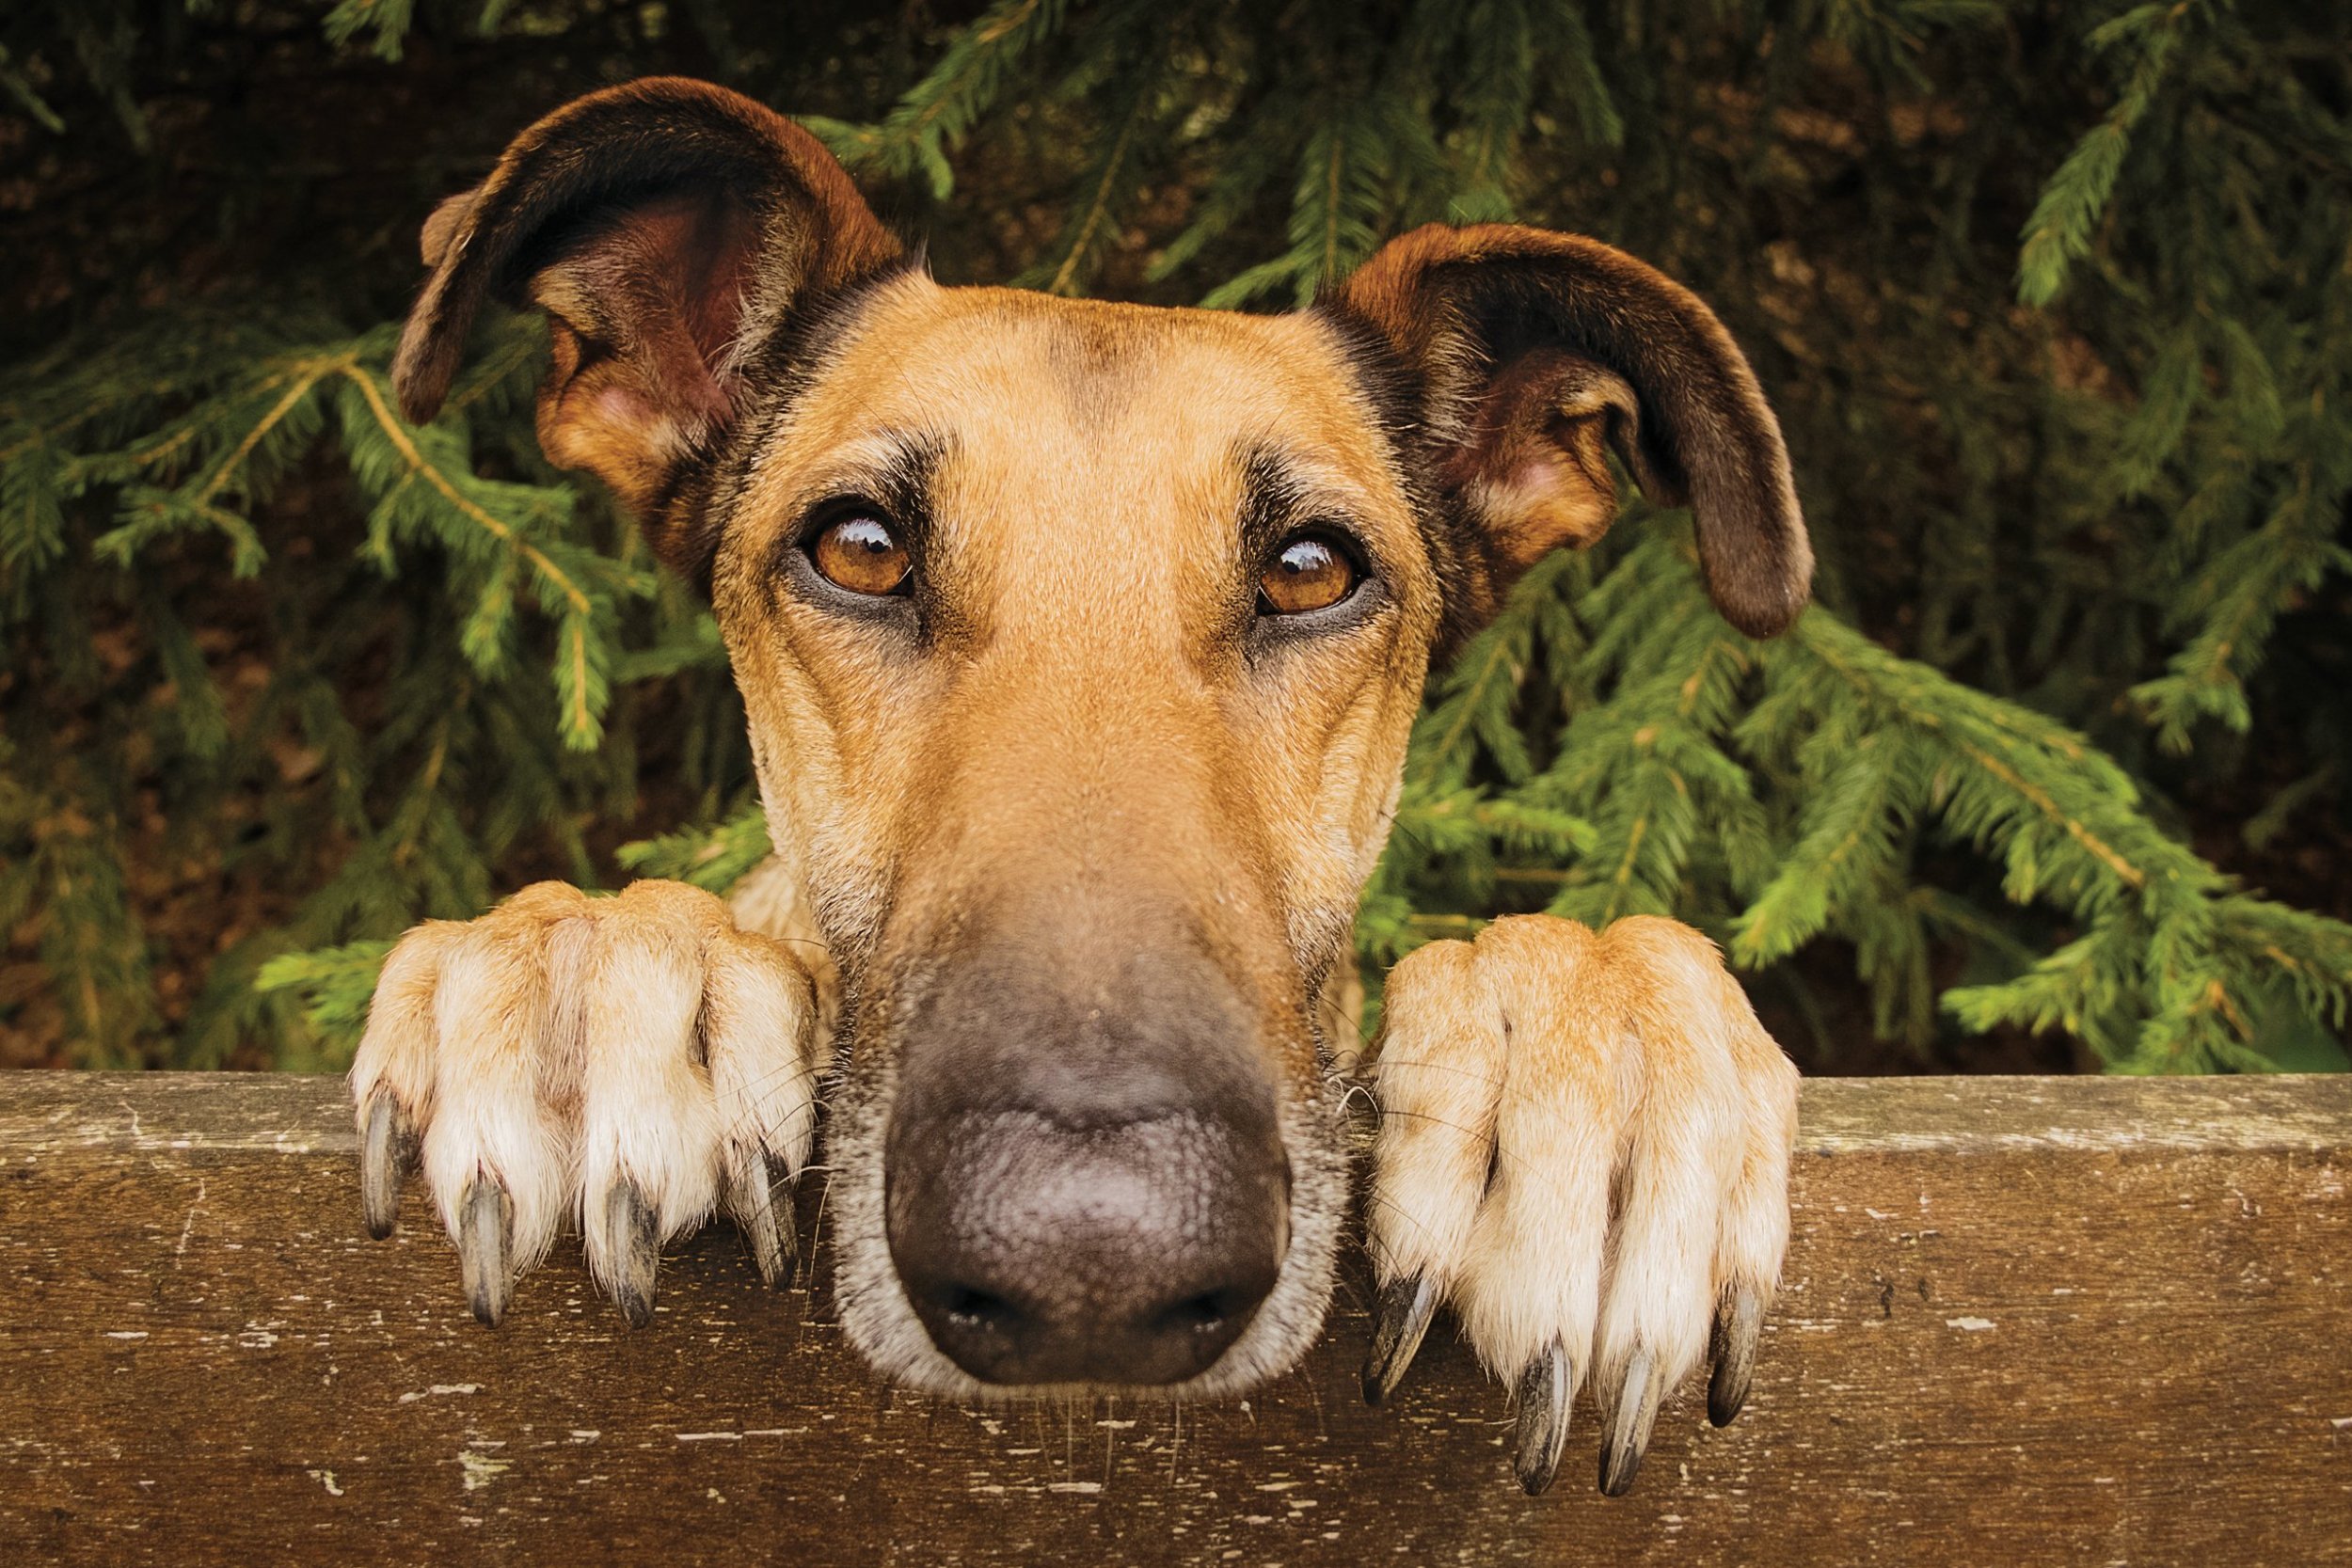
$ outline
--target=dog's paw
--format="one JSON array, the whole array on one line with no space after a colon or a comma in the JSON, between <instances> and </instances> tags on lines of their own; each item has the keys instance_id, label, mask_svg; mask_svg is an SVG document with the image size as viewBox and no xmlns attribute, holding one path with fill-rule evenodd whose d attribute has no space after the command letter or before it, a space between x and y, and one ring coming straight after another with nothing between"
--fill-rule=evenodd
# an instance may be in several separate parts
<instances>
[{"instance_id":1,"label":"dog's paw","mask_svg":"<svg viewBox=\"0 0 2352 1568\"><path fill-rule=\"evenodd\" d=\"M1546 1489L1557 1471L1577 1387L1591 1384L1603 1428L1600 1489L1618 1496L1632 1483L1663 1397L1712 1350L1709 1417L1723 1426L1745 1401L1762 1314L1775 1288L1789 1230L1786 1183L1796 1123L1798 1078L1703 935L1665 919L1623 919L1602 933L1550 916L1498 919L1472 942L1442 942L1413 952L1390 974L1375 1083L1382 1113L1367 1228L1380 1291L1364 1391L1376 1403L1396 1386L1439 1304L1452 1304L1482 1362L1517 1389L1517 1474L1531 1495Z\"/></svg>"},{"instance_id":2,"label":"dog's paw","mask_svg":"<svg viewBox=\"0 0 2352 1568\"><path fill-rule=\"evenodd\" d=\"M378 1239L392 1231L404 1176L421 1165L444 1226L458 1248L464 1290L478 1319L494 1325L505 1311L516 1275L544 1257L564 1217L577 1216L591 1275L636 1325L649 1320L660 1244L701 1227L722 1201L743 1231L762 1276L782 1284L794 1259L789 1184L808 1157L814 1129L815 1006L807 975L778 943L738 928L722 900L682 883L641 881L614 898L592 898L559 883L535 884L472 923L428 922L404 936L384 965L350 1079L360 1128L365 1223Z\"/></svg>"}]
</instances>

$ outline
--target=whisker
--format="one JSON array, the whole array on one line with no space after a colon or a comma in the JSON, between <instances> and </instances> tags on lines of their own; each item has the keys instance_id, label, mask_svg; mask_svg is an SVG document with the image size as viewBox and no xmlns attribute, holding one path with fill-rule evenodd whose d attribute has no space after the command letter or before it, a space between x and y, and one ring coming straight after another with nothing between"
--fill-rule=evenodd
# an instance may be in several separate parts
<instances>
[{"instance_id":1,"label":"whisker","mask_svg":"<svg viewBox=\"0 0 2352 1568\"><path fill-rule=\"evenodd\" d=\"M1425 1235L1432 1235L1426 1224L1402 1205L1375 1192L1367 1192L1367 1204L1377 1206L1400 1215L1410 1222ZM1376 1241L1368 1227L1362 1239L1368 1252L1373 1249Z\"/></svg>"},{"instance_id":2,"label":"whisker","mask_svg":"<svg viewBox=\"0 0 2352 1568\"><path fill-rule=\"evenodd\" d=\"M1426 1058L1399 1057L1384 1055L1376 1066L1379 1071L1393 1067L1434 1071L1451 1071L1486 1086L1500 1089L1505 1085L1506 1080L1481 1073L1471 1068L1461 1064Z\"/></svg>"},{"instance_id":3,"label":"whisker","mask_svg":"<svg viewBox=\"0 0 2352 1568\"><path fill-rule=\"evenodd\" d=\"M1507 1149L1493 1135L1481 1133L1432 1114L1394 1107L1385 1107L1382 1112L1383 1117L1398 1117L1418 1119L1452 1130L1471 1140L1485 1145L1490 1160L1498 1164L1507 1164L1523 1178L1534 1180L1542 1188L1557 1193L1563 1190L1563 1184L1538 1164Z\"/></svg>"}]
</instances>

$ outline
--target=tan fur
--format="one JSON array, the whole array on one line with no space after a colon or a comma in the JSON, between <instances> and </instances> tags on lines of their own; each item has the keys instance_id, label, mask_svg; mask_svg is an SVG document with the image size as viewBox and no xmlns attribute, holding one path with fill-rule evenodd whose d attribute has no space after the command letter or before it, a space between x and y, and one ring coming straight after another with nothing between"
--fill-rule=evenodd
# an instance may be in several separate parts
<instances>
[{"instance_id":1,"label":"tan fur","mask_svg":"<svg viewBox=\"0 0 2352 1568\"><path fill-rule=\"evenodd\" d=\"M1130 878L1229 885L1222 936L1257 963L1268 1008L1295 1012L1298 987L1281 958L1298 951L1336 954L1381 841L1438 605L1413 528L1338 350L1311 321L1069 303L1009 291L945 290L910 274L868 306L836 372L811 389L760 465L745 508L768 526L743 529L722 548L713 592L751 716L773 840L801 863L903 870L888 907L944 912L973 895L966 868L1030 865L1046 897L1096 846L1065 845L1088 793L1109 792L1186 832L1125 830L1114 857ZM759 581L778 530L826 494L857 488L889 448L876 434L914 431L953 438L937 480L945 560L938 570L969 590L971 655L955 669L904 677L838 620L772 611ZM1237 567L1230 520L1239 505L1238 448L1257 440L1307 455L1336 503L1375 527L1403 563L1391 635L1302 652L1270 680L1244 679L1210 614ZM881 939L880 888L870 909L849 913Z\"/></svg>"},{"instance_id":2,"label":"tan fur","mask_svg":"<svg viewBox=\"0 0 2352 1568\"><path fill-rule=\"evenodd\" d=\"M1429 388L1418 427L1393 423L1343 312L1261 318L939 287L918 270L876 273L796 365L790 400L763 414L747 367L812 277L830 287L889 252L877 225L796 129L691 85L643 84L589 99L528 133L484 190L436 213L425 245L437 270L402 349L416 412L429 418L472 307L501 277L467 272L469 244L529 253L495 212L532 212L533 168L596 160L578 127L632 115L634 158L675 120L739 161L773 137L779 171L761 227L723 200L643 196L527 281L558 324L541 427L551 458L594 468L657 523L657 545L708 582L743 698L774 857L724 906L680 885L642 883L612 900L542 884L472 924L421 926L392 953L351 1079L363 1133L387 1095L421 1136L423 1168L453 1236L469 1183L495 1182L512 1197L515 1259L534 1261L567 1214L586 1227L590 1267L613 1287L629 1244L606 1196L632 1185L667 1239L725 1206L747 1225L767 1222L765 1160L792 1172L809 1159L816 1070L837 1024L847 1032L830 1144L843 1328L888 1377L947 1394L996 1398L933 1349L898 1285L883 1233L881 1143L893 1092L892 1029L938 951L979 926L1050 967L1071 943L1148 952L1171 908L1238 986L1274 1083L1294 1184L1281 1276L1242 1338L1179 1396L1239 1393L1293 1365L1322 1324L1345 1195L1330 1063L1355 1054L1328 1022L1353 986L1350 918L1385 840L1433 646L1545 550L1595 539L1615 511L1605 444L1663 490L1641 432L1658 380L1555 345L1491 365L1448 290L1491 252L1512 264L1591 268L1715 382L1688 396L1682 450L1700 485L1756 492L1754 537L1717 520L1714 572L1755 571L1742 611L1760 626L1802 604L1804 541L1772 418L1720 325L1690 295L1594 242L1518 230L1420 230L1366 265L1343 301ZM1487 1364L1509 1376L1557 1342L1579 1378L1648 1354L1670 1383L1697 1363L1716 1303L1736 1286L1769 1294L1785 1246L1795 1078L1703 937L1662 920L1625 920L1602 933L1539 916L1418 951L1389 977L1371 1239L1380 1278L1437 1281ZM884 490L918 450L928 467L921 567L934 594L920 631L887 634L783 580L814 507ZM1364 614L1325 634L1251 642L1244 491L1269 453L1309 516L1345 517L1374 560ZM1443 448L1434 482L1481 532L1473 543L1438 537L1403 444ZM734 441L725 482L704 466L722 437Z\"/></svg>"}]
</instances>

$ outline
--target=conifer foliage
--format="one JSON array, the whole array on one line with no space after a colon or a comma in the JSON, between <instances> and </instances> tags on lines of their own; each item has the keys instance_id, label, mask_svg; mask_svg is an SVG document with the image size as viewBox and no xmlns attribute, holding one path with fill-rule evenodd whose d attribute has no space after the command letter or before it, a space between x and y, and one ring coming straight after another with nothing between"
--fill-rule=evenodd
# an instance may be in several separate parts
<instances>
[{"instance_id":1,"label":"conifer foliage","mask_svg":"<svg viewBox=\"0 0 2352 1568\"><path fill-rule=\"evenodd\" d=\"M564 40L607 77L693 63L795 110L932 246L944 277L1228 308L1307 302L1395 231L1424 220L1523 219L1597 233L1687 278L1732 323L1782 412L1823 562L1819 602L1784 639L1745 640L1708 607L1683 517L1638 500L1594 552L1545 561L1429 688L1392 840L1358 921L1368 980L1414 944L1512 910L1679 915L1714 934L1755 985L1817 1022L1799 1057L1840 1065L1823 974L1847 973L1872 1032L1965 1064L1971 1036L2058 1032L2123 1071L2342 1066L2352 927L2249 887L2245 870L2296 835L2343 845L2352 674L2344 625L2352 445L2352 20L2279 2L1620 0L1009 0L899 34L854 16L791 23L721 8L342 2L312 47L341 68L399 72ZM77 1064L340 1061L389 939L418 917L467 917L529 877L677 876L723 890L766 852L713 626L596 493L545 467L529 430L544 334L524 319L493 324L432 425L403 422L386 386L390 310L306 285L275 303L86 309L63 335L31 332L0 390L0 1026L49 1029ZM146 95L192 20L172 3L56 4L0 25L0 81L22 149L107 137L150 157ZM227 905L202 941L161 931L157 909Z\"/></svg>"}]
</instances>

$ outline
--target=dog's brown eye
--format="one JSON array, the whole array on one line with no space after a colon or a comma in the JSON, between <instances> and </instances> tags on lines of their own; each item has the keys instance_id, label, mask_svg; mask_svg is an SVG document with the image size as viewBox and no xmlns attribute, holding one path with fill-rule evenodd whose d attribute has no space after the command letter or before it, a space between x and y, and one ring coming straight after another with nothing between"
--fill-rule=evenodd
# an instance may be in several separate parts
<instances>
[{"instance_id":1,"label":"dog's brown eye","mask_svg":"<svg viewBox=\"0 0 2352 1568\"><path fill-rule=\"evenodd\" d=\"M891 594L906 581L911 566L911 558L893 529L872 516L858 515L842 519L826 528L810 546L810 557L820 575L834 585L855 594L876 596Z\"/></svg>"},{"instance_id":2,"label":"dog's brown eye","mask_svg":"<svg viewBox=\"0 0 2352 1568\"><path fill-rule=\"evenodd\" d=\"M1260 613L1295 615L1327 608L1345 598L1356 587L1359 575L1352 561L1331 540L1310 532L1287 541L1260 579Z\"/></svg>"}]
</instances>

